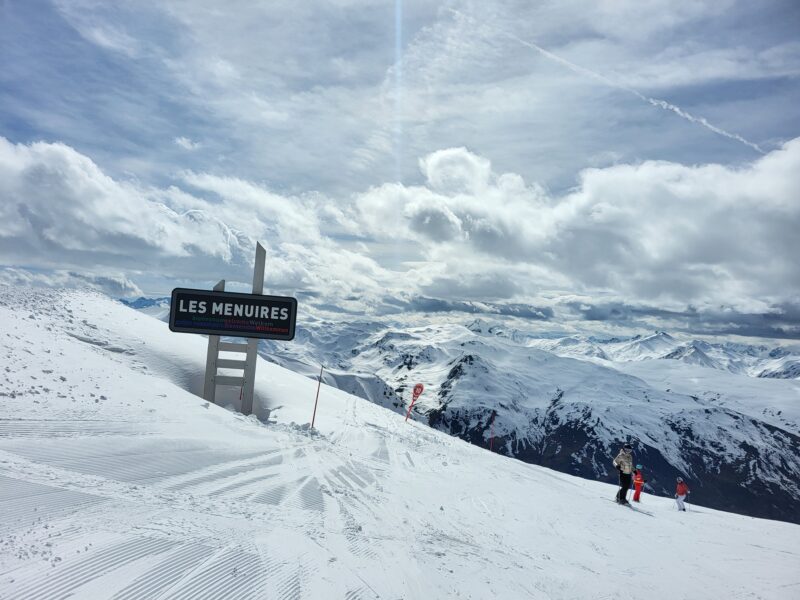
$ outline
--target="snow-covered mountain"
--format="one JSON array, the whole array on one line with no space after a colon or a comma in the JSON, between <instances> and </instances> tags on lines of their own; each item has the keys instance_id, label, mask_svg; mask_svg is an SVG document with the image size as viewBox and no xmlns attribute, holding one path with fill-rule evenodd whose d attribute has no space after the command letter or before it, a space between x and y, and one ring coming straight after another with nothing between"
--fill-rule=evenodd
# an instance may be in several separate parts
<instances>
[{"instance_id":1,"label":"snow-covered mountain","mask_svg":"<svg viewBox=\"0 0 800 600\"><path fill-rule=\"evenodd\" d=\"M757 377L785 379L800 379L800 356L796 355L786 355L777 358L759 366Z\"/></svg>"},{"instance_id":2,"label":"snow-covered mountain","mask_svg":"<svg viewBox=\"0 0 800 600\"><path fill-rule=\"evenodd\" d=\"M621 361L643 360L663 357L671 352L677 344L676 339L666 332L655 332L654 334L642 337L636 336L629 340L616 343L612 342L605 344L606 350L614 360Z\"/></svg>"},{"instance_id":3,"label":"snow-covered mountain","mask_svg":"<svg viewBox=\"0 0 800 600\"><path fill-rule=\"evenodd\" d=\"M646 494L638 512L612 503L615 487L498 456L333 388L323 386L314 431L308 429L317 383L264 360L257 366L256 416L248 418L206 403L192 393L201 389L206 341L202 336L170 333L164 324L93 293L38 291L4 288L0 290L0 354L4 358L0 394L0 595L9 600L40 598L122 599L277 598L584 598L629 596L634 572L637 598L792 598L797 590L799 526L720 512L706 507L705 486L690 478L696 499L687 513L676 512L672 500ZM443 332L433 328L361 340L364 352L384 362L387 370L405 371L409 383L425 368L429 373L462 343L466 353L452 364L438 388L422 395L429 412L442 390L464 388L472 400L458 405L464 410L501 389L495 380L480 394L487 368L505 372L530 362L532 378L580 362L533 349L521 358L505 348L502 339L453 326L445 331L450 343L441 343ZM584 377L594 378L599 395L615 374L594 364L594 371L577 370L549 412L558 415L579 409L571 390L592 388ZM642 377L623 375L631 400L642 388ZM538 389L549 394L552 383L542 378ZM237 389L221 399L236 406ZM636 361L634 368L661 361ZM412 346L426 349L408 356Z\"/></svg>"},{"instance_id":4,"label":"snow-covered mountain","mask_svg":"<svg viewBox=\"0 0 800 600\"><path fill-rule=\"evenodd\" d=\"M120 299L122 303L132 308L161 320L168 320L169 316L171 297L158 297L154 298L140 297L134 300Z\"/></svg>"}]
</instances>

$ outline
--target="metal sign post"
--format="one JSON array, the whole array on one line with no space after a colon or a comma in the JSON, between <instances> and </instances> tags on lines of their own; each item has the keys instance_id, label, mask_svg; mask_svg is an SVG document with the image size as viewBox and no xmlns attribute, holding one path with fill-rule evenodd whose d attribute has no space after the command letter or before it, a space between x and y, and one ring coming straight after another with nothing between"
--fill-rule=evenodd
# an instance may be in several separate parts
<instances>
[{"instance_id":1,"label":"metal sign post","mask_svg":"<svg viewBox=\"0 0 800 600\"><path fill-rule=\"evenodd\" d=\"M258 339L251 338L247 340L247 351L244 369L244 380L242 388L242 394L241 412L246 415L252 414L255 373L257 358ZM256 255L252 291L253 295L263 295L263 290L264 276L266 252L259 242L256 248Z\"/></svg>"}]
</instances>

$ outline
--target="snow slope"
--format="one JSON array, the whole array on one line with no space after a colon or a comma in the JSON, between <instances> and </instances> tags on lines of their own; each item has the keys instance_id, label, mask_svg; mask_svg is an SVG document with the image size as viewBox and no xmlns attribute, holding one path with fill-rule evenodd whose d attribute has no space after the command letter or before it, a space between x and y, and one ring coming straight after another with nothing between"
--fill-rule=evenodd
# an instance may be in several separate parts
<instances>
[{"instance_id":1,"label":"snow slope","mask_svg":"<svg viewBox=\"0 0 800 600\"><path fill-rule=\"evenodd\" d=\"M205 338L169 332L166 325L93 293L32 291L0 288L0 483L0 598L8 599L325 598L580 598L629 597L633 584L638 598L796 598L800 592L800 526L750 518L691 505L688 513L678 513L670 500L645 495L641 512L615 506L613 485L580 479L489 453L336 389L323 385L315 432L303 426L310 418L316 382L262 360L258 366L257 401L261 421L209 404L189 392L202 384Z\"/></svg>"},{"instance_id":2,"label":"snow slope","mask_svg":"<svg viewBox=\"0 0 800 600\"><path fill-rule=\"evenodd\" d=\"M749 377L722 365L748 365L771 352L767 347L682 341L663 332L644 337L604 340L575 334L547 336L477 319L467 324L432 322L423 326L393 325L370 321L344 323L308 320L299 329L298 339L291 345L262 342L260 352L269 360L311 376L318 374L318 363L326 364L325 382L405 414L415 382L425 383L426 389L413 411L432 426L482 447L525 461L592 479L613 479L608 459L625 440L634 444L636 457L648 470L648 491L669 497L673 493L675 477L690 475L696 482L696 490L711 507L755 516L800 522L800 384L793 380Z\"/></svg>"}]
</instances>

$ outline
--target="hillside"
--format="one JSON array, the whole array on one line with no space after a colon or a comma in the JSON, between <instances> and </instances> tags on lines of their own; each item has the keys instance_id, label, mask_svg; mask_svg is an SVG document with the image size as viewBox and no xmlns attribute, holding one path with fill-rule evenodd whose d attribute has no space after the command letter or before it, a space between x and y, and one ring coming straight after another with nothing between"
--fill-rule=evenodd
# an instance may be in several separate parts
<instances>
[{"instance_id":1,"label":"hillside","mask_svg":"<svg viewBox=\"0 0 800 600\"><path fill-rule=\"evenodd\" d=\"M797 525L743 517L693 505L687 513L676 512L671 501L646 495L640 513L613 504L613 485L580 479L492 454L328 386L323 386L315 431L307 429L316 386L311 380L261 360L258 367L257 398L260 418L246 418L192 396L201 381L206 341L200 336L173 334L162 323L95 294L3 289L0 304L0 349L5 363L0 388L0 528L0 598L99 598L278 598L571 598L627 596L634 573L638 596L682 598L738 597L792 598L800 587L800 552Z\"/></svg>"},{"instance_id":2,"label":"hillside","mask_svg":"<svg viewBox=\"0 0 800 600\"><path fill-rule=\"evenodd\" d=\"M757 376L766 365L797 356L792 349L684 339L664 332L622 339L519 330L501 322L435 323L416 326L369 321L341 323L309 320L292 345L262 342L261 353L266 359L313 377L321 364L327 365L326 382L404 414L413 384L423 382L427 388L413 410L431 426L498 453L594 480L613 481L610 459L623 441L630 441L649 474L648 492L670 497L676 475L690 475L708 506L755 516L800 522L800 387L795 380L780 377L766 378Z\"/></svg>"}]
</instances>

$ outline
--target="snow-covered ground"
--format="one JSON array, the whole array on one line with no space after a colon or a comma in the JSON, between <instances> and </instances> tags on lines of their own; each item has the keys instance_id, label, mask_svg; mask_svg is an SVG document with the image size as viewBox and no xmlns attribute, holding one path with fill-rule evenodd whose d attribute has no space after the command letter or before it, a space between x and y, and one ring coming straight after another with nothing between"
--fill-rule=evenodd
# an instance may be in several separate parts
<instances>
[{"instance_id":1,"label":"snow-covered ground","mask_svg":"<svg viewBox=\"0 0 800 600\"><path fill-rule=\"evenodd\" d=\"M645 495L639 512L615 506L613 485L580 479L490 453L336 389L323 385L314 431L308 430L316 389L314 380L260 360L256 388L257 417L247 418L193 396L201 388L206 342L201 336L170 333L165 324L96 294L0 288L0 565L0 599L321 598L681 598L797 598L800 594L800 526L751 518L692 505L687 513L677 513L672 500ZM222 403L236 403L239 390L231 390Z\"/></svg>"},{"instance_id":2,"label":"snow-covered ground","mask_svg":"<svg viewBox=\"0 0 800 600\"><path fill-rule=\"evenodd\" d=\"M647 491L666 497L673 495L675 477L688 475L694 482L696 495L715 508L758 517L800 522L800 381L786 377L759 377L765 366L782 356L784 368L800 356L796 346L767 340L749 344L720 340L709 342L661 332L619 339L574 332L544 331L519 320L469 320L455 313L421 322L418 315L402 320L339 320L304 317L296 339L290 344L262 341L259 351L265 359L313 378L325 364L324 382L404 414L415 382L425 383L426 390L413 409L416 417L435 428L507 456L595 480L613 480L608 458L624 440L633 443L637 457L648 469Z\"/></svg>"}]
</instances>

